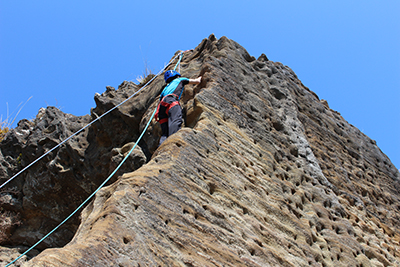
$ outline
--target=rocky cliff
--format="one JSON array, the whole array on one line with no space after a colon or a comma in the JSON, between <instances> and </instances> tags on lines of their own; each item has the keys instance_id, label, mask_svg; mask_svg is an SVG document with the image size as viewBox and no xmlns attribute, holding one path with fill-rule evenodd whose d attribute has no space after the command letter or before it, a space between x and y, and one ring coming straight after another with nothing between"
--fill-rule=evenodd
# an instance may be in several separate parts
<instances>
[{"instance_id":1,"label":"rocky cliff","mask_svg":"<svg viewBox=\"0 0 400 267\"><path fill-rule=\"evenodd\" d=\"M144 137L122 168L106 187L102 188L84 209L18 262L14 266L289 266L400 266L400 173L371 139L349 123L314 93L304 86L293 71L280 63L270 61L263 53L257 60L237 43L225 37L217 39L212 35L182 57L182 76L194 78L202 74L203 80L200 85L186 87L181 103L184 111L184 127L157 148L160 126L153 120ZM2 234L0 238L1 264L5 265L50 231L80 205L114 169L137 139L157 104L160 91L164 82L161 75L129 101L92 125L51 153L3 188L0 197ZM95 96L96 106L88 116L77 117L50 107L42 110L33 121L22 120L0 144L0 181L3 182L19 170L81 128L137 91L139 86L125 81L117 90L109 86L103 94Z\"/></svg>"}]
</instances>

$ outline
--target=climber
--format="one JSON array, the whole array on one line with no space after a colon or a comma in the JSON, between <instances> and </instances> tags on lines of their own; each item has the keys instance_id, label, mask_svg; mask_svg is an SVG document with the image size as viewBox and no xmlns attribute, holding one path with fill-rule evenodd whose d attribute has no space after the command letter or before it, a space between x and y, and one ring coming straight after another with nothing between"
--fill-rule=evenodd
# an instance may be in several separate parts
<instances>
[{"instance_id":1,"label":"climber","mask_svg":"<svg viewBox=\"0 0 400 267\"><path fill-rule=\"evenodd\" d=\"M160 139L159 144L160 145L165 141L167 137L177 132L181 128L182 122L182 111L179 102L185 86L187 84L199 84L202 78L200 75L197 79L192 79L181 77L180 73L174 70L169 70L165 72L164 77L166 84L161 94L160 98L160 102L157 109L156 118L159 122L161 126L162 131L162 135Z\"/></svg>"}]
</instances>

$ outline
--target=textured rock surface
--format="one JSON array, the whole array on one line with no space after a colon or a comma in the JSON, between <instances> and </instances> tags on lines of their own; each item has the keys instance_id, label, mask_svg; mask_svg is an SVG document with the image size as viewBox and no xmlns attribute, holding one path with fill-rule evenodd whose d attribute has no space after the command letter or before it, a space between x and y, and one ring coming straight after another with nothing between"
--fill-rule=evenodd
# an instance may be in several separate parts
<instances>
[{"instance_id":1,"label":"textured rock surface","mask_svg":"<svg viewBox=\"0 0 400 267\"><path fill-rule=\"evenodd\" d=\"M61 222L93 192L117 166L134 143L132 143L138 135L138 122L129 124L125 122L128 116L123 112L130 112L129 107L135 106L135 112L140 113L140 103L147 100L143 96L137 101L125 104L123 111L117 109L87 128L45 157L7 185L4 189L0 190L0 224L2 232L0 236L0 245L13 246L22 246L21 251L34 244ZM94 97L98 106L93 110L91 116L78 117L64 113L53 107L42 109L33 121L23 120L19 122L18 127L11 130L1 144L0 157L0 179L2 183L21 169L85 126L92 120L113 106L116 101L120 101L120 97L112 97L115 89L107 88L105 94ZM76 215L36 248L40 250L50 247L64 246L73 237L80 222L79 215ZM142 148L137 147L116 175L135 170L148 161ZM123 83L119 90L122 95L131 94L137 90L137 86L130 83ZM110 181L115 181L117 176Z\"/></svg>"},{"instance_id":2,"label":"textured rock surface","mask_svg":"<svg viewBox=\"0 0 400 267\"><path fill-rule=\"evenodd\" d=\"M153 120L138 150L113 183L102 189L81 213L81 222L76 218L39 247L40 254L27 262L24 266L400 266L399 172L373 141L347 122L323 100L303 85L291 69L262 55L256 60L235 42L224 37L218 40L212 35L182 59L182 75L188 77L203 76L203 83L197 86L187 86L182 100L185 116L185 127L169 138L157 149L160 128ZM23 196L12 195L24 222L11 232L7 246L29 245L48 230L84 198L102 181L122 157L148 121L157 103L157 96L163 83L159 76L150 86L77 137L83 139L64 146L36 166L24 178L13 182ZM1 143L3 161L1 171L8 176L18 169L18 154L22 153L22 165L30 160L29 155L38 155L82 125L69 122L76 119L83 125L90 120L89 116L78 118L61 114L64 132L56 137L46 135L45 128L25 121ZM117 91L109 87L105 93L95 96L97 106L92 112L92 119L119 103L139 88L130 83L123 83ZM57 198L49 192L58 185L64 195L52 204L40 202L40 198ZM46 139L45 143L32 138L39 130ZM46 211L52 205L56 210L55 214ZM47 181L60 181L50 188ZM41 226L30 222L41 219ZM64 176L62 170L73 169ZM47 108L46 113L59 111ZM65 245L61 248L44 248Z\"/></svg>"}]
</instances>

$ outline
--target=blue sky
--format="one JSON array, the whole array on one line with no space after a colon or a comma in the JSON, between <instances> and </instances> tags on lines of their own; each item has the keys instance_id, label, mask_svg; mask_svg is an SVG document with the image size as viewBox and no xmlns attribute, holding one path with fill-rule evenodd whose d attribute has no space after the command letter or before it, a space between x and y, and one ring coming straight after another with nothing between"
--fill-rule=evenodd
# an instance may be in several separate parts
<instances>
[{"instance_id":1,"label":"blue sky","mask_svg":"<svg viewBox=\"0 0 400 267\"><path fill-rule=\"evenodd\" d=\"M9 113L13 119L20 106L31 97L18 115L16 121L24 118L33 119L41 107L55 106L67 113L78 115L87 115L95 104L93 98L96 92L102 93L106 86L118 87L124 80L135 80L144 73L145 61L153 72L158 72L170 59L176 51L194 48L212 33L218 38L225 36L236 41L257 58L262 52L271 60L281 62L293 69L301 81L321 98L327 100L331 108L341 113L344 118L374 140L395 165L400 167L400 1L371 1L367 0L309 1L174 1L82 0L56 1L0 0L0 113L4 122Z\"/></svg>"}]
</instances>

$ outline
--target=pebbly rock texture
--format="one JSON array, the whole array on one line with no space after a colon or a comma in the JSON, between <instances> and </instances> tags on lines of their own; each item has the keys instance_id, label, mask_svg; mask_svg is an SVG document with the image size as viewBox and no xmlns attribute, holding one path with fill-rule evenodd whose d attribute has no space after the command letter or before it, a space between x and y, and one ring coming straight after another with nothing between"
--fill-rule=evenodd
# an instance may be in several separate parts
<instances>
[{"instance_id":1,"label":"pebbly rock texture","mask_svg":"<svg viewBox=\"0 0 400 267\"><path fill-rule=\"evenodd\" d=\"M136 153L112 183L101 189L80 214L80 225L77 217L37 248L40 253L23 266L400 266L400 237L399 172L373 141L343 119L338 112L331 110L327 102L305 87L290 68L277 62L271 62L264 54L256 59L237 43L224 37L218 40L212 35L192 51L185 54L182 63L182 76L194 78L202 74L203 80L199 86L187 86L181 102L185 116L185 127L157 147L160 131L158 124L153 120ZM36 165L22 178L12 182L17 191L10 196L16 204L7 206L7 210L20 213L22 224L9 231L8 250L21 245L28 246L61 219L61 210L67 214L72 206L76 207L100 183L123 156L143 129L157 104L163 82L162 77L157 77L150 85L124 104L94 124L73 140ZM1 174L8 177L29 161L32 154L38 155L79 127L115 106L138 90L138 86L124 82L118 90L109 87L106 92L95 97L97 106L88 117L74 117L50 108L45 113L59 112L61 133L57 136L47 135L45 129L54 124L39 128L37 118L33 123L24 121L1 143ZM51 188L66 194L57 199ZM47 212L52 204L56 214ZM40 198L53 200L45 204ZM16 156L22 154L20 164Z\"/></svg>"},{"instance_id":2,"label":"pebbly rock texture","mask_svg":"<svg viewBox=\"0 0 400 267\"><path fill-rule=\"evenodd\" d=\"M133 145L135 140L138 136L138 122L126 123L125 112L130 112L129 107L135 108L135 112L140 112L140 104L147 99L143 97L125 105L123 110L116 109L102 119L98 120L49 154L0 190L0 245L13 247L22 252L35 243L71 214L114 170ZM101 95L96 95L95 100L98 105L90 115L79 117L64 113L54 107L42 108L33 121L23 120L19 122L18 126L10 131L1 143L0 158L0 179L2 183L26 166L87 125L95 119L121 99L112 97L115 90L108 87L106 92ZM80 222L78 213L48 238L38 245L35 251L27 256L33 256L45 248L63 246L71 240ZM133 152L117 174L111 181L116 181L117 175L137 169L144 164L147 160L144 150L139 146ZM119 93L130 94L140 89L131 83L124 83L119 87Z\"/></svg>"}]
</instances>

